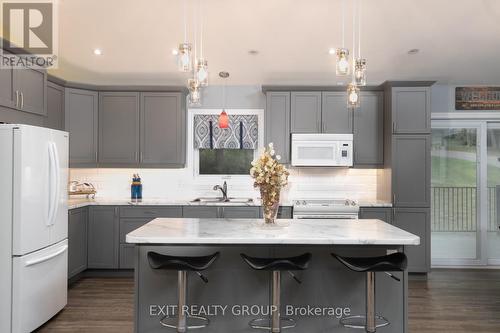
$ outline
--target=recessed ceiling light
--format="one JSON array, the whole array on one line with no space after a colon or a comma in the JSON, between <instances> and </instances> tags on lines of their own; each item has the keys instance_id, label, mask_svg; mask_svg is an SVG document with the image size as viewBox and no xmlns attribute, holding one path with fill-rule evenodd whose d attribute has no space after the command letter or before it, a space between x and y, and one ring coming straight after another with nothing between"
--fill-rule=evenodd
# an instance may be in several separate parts
<instances>
[{"instance_id":1,"label":"recessed ceiling light","mask_svg":"<svg viewBox=\"0 0 500 333\"><path fill-rule=\"evenodd\" d=\"M251 55L258 55L259 53L259 51L257 50L251 49L253 50L249 50L248 53Z\"/></svg>"},{"instance_id":2,"label":"recessed ceiling light","mask_svg":"<svg viewBox=\"0 0 500 333\"><path fill-rule=\"evenodd\" d=\"M336 49L334 48L330 48L328 52L331 56L332 55L336 54Z\"/></svg>"},{"instance_id":3,"label":"recessed ceiling light","mask_svg":"<svg viewBox=\"0 0 500 333\"><path fill-rule=\"evenodd\" d=\"M102 55L102 50L97 48L96 49L95 48L93 52L94 54L95 55Z\"/></svg>"},{"instance_id":4,"label":"recessed ceiling light","mask_svg":"<svg viewBox=\"0 0 500 333\"><path fill-rule=\"evenodd\" d=\"M178 49L173 49L172 51L172 55L177 56L179 52Z\"/></svg>"},{"instance_id":5,"label":"recessed ceiling light","mask_svg":"<svg viewBox=\"0 0 500 333\"><path fill-rule=\"evenodd\" d=\"M414 55L419 53L420 51L419 49L415 48L414 49L410 49L408 52L409 55Z\"/></svg>"}]
</instances>

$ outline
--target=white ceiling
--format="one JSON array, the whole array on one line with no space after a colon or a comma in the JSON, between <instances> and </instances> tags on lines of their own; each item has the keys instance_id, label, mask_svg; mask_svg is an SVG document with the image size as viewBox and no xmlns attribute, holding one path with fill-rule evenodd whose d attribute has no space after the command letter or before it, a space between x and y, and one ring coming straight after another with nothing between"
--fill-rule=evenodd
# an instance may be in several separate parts
<instances>
[{"instance_id":1,"label":"white ceiling","mask_svg":"<svg viewBox=\"0 0 500 333\"><path fill-rule=\"evenodd\" d=\"M363 5L362 38L362 55L368 59L368 83L376 84L386 80L435 80L446 83L500 84L500 0L361 0ZM341 45L341 0L199 0L202 4L205 23L205 55L209 62L211 83L220 83L217 73L222 70L230 71L231 76L227 84L336 84L341 81L334 73L334 57L328 54L328 48ZM184 84L188 74L177 73L172 50L183 38L183 0L59 0L59 69L51 72L71 81L117 84L123 82L138 84ZM351 0L347 0L347 21L346 38L348 48L352 47ZM408 55L407 51L414 48L421 49L418 55ZM103 56L93 54L93 48L102 48ZM248 50L259 50L259 55L249 55ZM187 0L191 8L198 0Z\"/></svg>"}]
</instances>

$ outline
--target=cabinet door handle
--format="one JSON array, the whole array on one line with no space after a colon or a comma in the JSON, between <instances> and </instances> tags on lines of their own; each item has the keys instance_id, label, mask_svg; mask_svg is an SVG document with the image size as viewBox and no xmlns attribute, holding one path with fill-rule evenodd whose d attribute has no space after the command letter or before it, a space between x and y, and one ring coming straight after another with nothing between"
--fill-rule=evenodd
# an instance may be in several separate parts
<instances>
[{"instance_id":1,"label":"cabinet door handle","mask_svg":"<svg viewBox=\"0 0 500 333\"><path fill-rule=\"evenodd\" d=\"M396 128L395 130L396 125L395 127L395 123L393 120L392 125L392 132L395 133L396 133Z\"/></svg>"},{"instance_id":2,"label":"cabinet door handle","mask_svg":"<svg viewBox=\"0 0 500 333\"><path fill-rule=\"evenodd\" d=\"M396 195L394 192L393 197L393 203L395 206L396 202Z\"/></svg>"},{"instance_id":3,"label":"cabinet door handle","mask_svg":"<svg viewBox=\"0 0 500 333\"><path fill-rule=\"evenodd\" d=\"M143 152L141 152L140 155L140 162L143 162Z\"/></svg>"},{"instance_id":4,"label":"cabinet door handle","mask_svg":"<svg viewBox=\"0 0 500 333\"><path fill-rule=\"evenodd\" d=\"M97 163L98 159L98 153L99 152L95 151L95 160Z\"/></svg>"},{"instance_id":5,"label":"cabinet door handle","mask_svg":"<svg viewBox=\"0 0 500 333\"><path fill-rule=\"evenodd\" d=\"M21 107L19 108L23 109L24 107L24 96L23 92L20 92L21 100Z\"/></svg>"},{"instance_id":6,"label":"cabinet door handle","mask_svg":"<svg viewBox=\"0 0 500 333\"><path fill-rule=\"evenodd\" d=\"M16 89L15 94L16 94L15 105L16 108L19 108L19 91L17 90Z\"/></svg>"},{"instance_id":7,"label":"cabinet door handle","mask_svg":"<svg viewBox=\"0 0 500 333\"><path fill-rule=\"evenodd\" d=\"M326 129L327 129L326 123L324 123L323 126L323 133L326 133Z\"/></svg>"},{"instance_id":8,"label":"cabinet door handle","mask_svg":"<svg viewBox=\"0 0 500 333\"><path fill-rule=\"evenodd\" d=\"M318 120L317 123L317 130L320 131L321 131L321 121Z\"/></svg>"}]
</instances>

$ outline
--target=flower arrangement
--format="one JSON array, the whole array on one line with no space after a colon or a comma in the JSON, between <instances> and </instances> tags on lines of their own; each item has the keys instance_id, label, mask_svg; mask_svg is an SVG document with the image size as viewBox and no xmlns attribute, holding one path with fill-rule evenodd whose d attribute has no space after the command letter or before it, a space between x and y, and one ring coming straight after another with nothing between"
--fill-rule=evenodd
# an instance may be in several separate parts
<instances>
[{"instance_id":1,"label":"flower arrangement","mask_svg":"<svg viewBox=\"0 0 500 333\"><path fill-rule=\"evenodd\" d=\"M252 162L252 166L250 170L250 175L255 179L253 187L260 188L265 221L267 223L274 223L279 206L280 194L281 188L288 184L289 171L278 161L281 159L280 155L276 155L273 145L273 143L269 143L260 157Z\"/></svg>"}]
</instances>

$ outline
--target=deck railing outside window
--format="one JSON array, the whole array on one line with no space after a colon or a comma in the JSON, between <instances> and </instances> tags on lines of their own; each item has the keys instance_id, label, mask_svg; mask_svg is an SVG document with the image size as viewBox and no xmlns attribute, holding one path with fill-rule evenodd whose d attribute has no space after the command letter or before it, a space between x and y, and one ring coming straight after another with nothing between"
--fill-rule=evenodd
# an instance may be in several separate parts
<instances>
[{"instance_id":1,"label":"deck railing outside window","mask_svg":"<svg viewBox=\"0 0 500 333\"><path fill-rule=\"evenodd\" d=\"M477 187L450 187L432 186L431 189L431 228L433 232L473 232L477 230ZM496 194L496 187L488 187L487 205L488 207L488 231L499 231L497 223Z\"/></svg>"}]
</instances>

